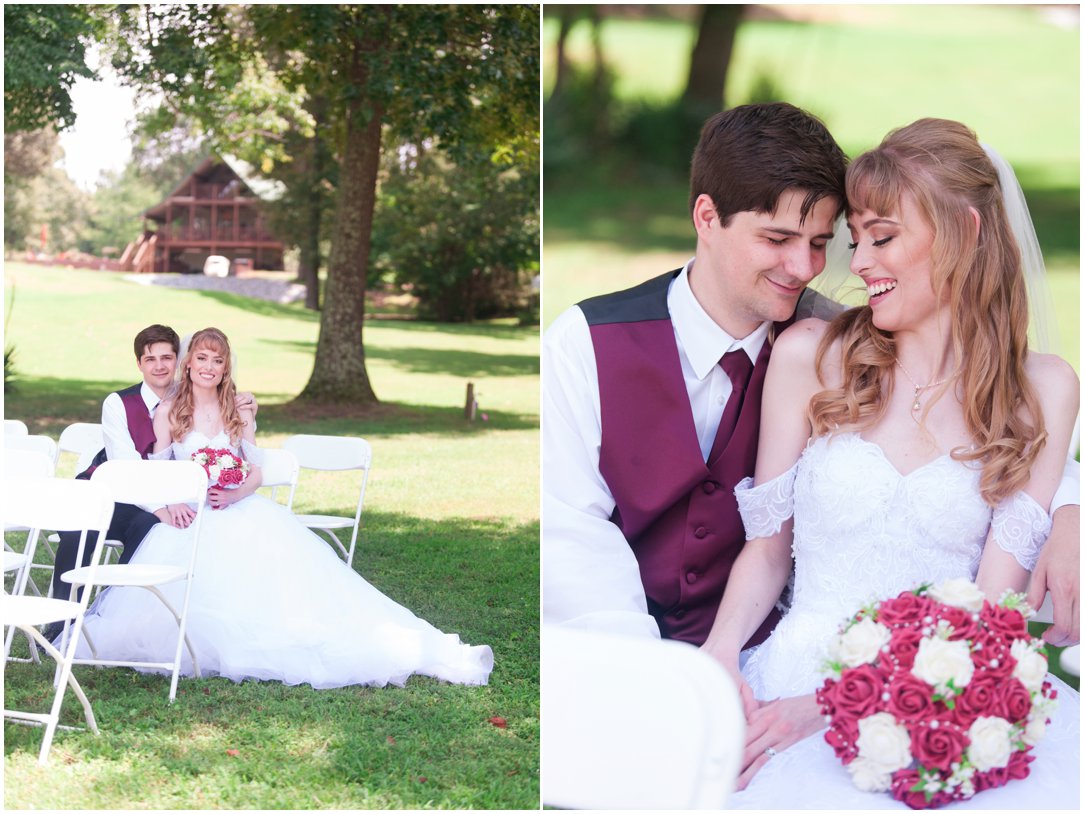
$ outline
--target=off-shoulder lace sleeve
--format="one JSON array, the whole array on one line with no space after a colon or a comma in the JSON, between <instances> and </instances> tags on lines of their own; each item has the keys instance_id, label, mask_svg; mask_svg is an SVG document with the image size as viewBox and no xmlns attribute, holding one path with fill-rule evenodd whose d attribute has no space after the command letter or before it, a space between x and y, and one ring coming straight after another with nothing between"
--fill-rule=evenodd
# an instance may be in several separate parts
<instances>
[{"instance_id":1,"label":"off-shoulder lace sleeve","mask_svg":"<svg viewBox=\"0 0 1084 814\"><path fill-rule=\"evenodd\" d=\"M1029 571L1033 571L1038 557L1050 533L1052 522L1046 511L1029 495L1021 491L1003 500L994 510L992 518L991 529L993 539L1001 549L1011 554L1022 567Z\"/></svg>"},{"instance_id":2,"label":"off-shoulder lace sleeve","mask_svg":"<svg viewBox=\"0 0 1084 814\"><path fill-rule=\"evenodd\" d=\"M793 515L794 486L797 464L794 464L788 471L765 483L753 486L753 478L748 477L739 482L735 488L735 495L746 532L746 540L770 536L778 532L784 522Z\"/></svg>"},{"instance_id":3,"label":"off-shoulder lace sleeve","mask_svg":"<svg viewBox=\"0 0 1084 814\"><path fill-rule=\"evenodd\" d=\"M174 446L171 444L170 446L157 453L153 452L147 454L147 460L171 460L175 459L174 450Z\"/></svg>"},{"instance_id":4,"label":"off-shoulder lace sleeve","mask_svg":"<svg viewBox=\"0 0 1084 814\"><path fill-rule=\"evenodd\" d=\"M257 466L263 466L264 461L263 450L254 444L242 438L241 443L241 452L244 459Z\"/></svg>"}]
</instances>

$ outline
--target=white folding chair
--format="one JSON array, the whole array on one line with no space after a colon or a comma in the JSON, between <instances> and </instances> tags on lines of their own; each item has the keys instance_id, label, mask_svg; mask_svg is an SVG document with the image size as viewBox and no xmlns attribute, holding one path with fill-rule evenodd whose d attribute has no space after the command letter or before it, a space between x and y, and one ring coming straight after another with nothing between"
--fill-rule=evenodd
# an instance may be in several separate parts
<instances>
[{"instance_id":1,"label":"white folding chair","mask_svg":"<svg viewBox=\"0 0 1084 814\"><path fill-rule=\"evenodd\" d=\"M60 454L67 453L74 453L77 457L75 473L83 472L90 464L96 454L104 448L104 436L101 424L77 422L68 426L62 431L58 443L58 463Z\"/></svg>"},{"instance_id":2,"label":"white folding chair","mask_svg":"<svg viewBox=\"0 0 1084 814\"><path fill-rule=\"evenodd\" d=\"M54 464L54 470L58 454L58 443L48 436L42 435L6 435L4 441L5 452L16 450L23 450L40 451L46 454Z\"/></svg>"},{"instance_id":3,"label":"white folding chair","mask_svg":"<svg viewBox=\"0 0 1084 814\"><path fill-rule=\"evenodd\" d=\"M5 436L24 436L29 434L27 425L20 420L8 419L4 419L4 432Z\"/></svg>"},{"instance_id":4,"label":"white folding chair","mask_svg":"<svg viewBox=\"0 0 1084 814\"><path fill-rule=\"evenodd\" d=\"M745 725L741 702L734 682L720 665L697 648L680 642L617 635L545 625L542 640L542 784L544 805L562 808L595 809L723 809L736 783L744 741Z\"/></svg>"},{"instance_id":5,"label":"white folding chair","mask_svg":"<svg viewBox=\"0 0 1084 814\"><path fill-rule=\"evenodd\" d=\"M0 600L4 624L20 630L58 662L58 672L50 711L46 713L4 709L4 716L18 722L45 726L45 733L39 755L39 764L45 764L59 720L64 693L69 685L82 705L88 728L96 734L98 730L89 701L72 672L72 666L76 643L88 601L85 593L80 601L72 601L6 594ZM31 528L31 550L40 527L55 527L81 530L81 547L91 538L94 549L91 568L92 577L101 553L101 544L113 512L113 500L103 486L84 481L43 478L4 479L3 491L5 523L11 522ZM73 619L72 635L67 637L62 654L34 627L62 621L66 628ZM10 634L6 645L10 649Z\"/></svg>"},{"instance_id":6,"label":"white folding chair","mask_svg":"<svg viewBox=\"0 0 1084 814\"><path fill-rule=\"evenodd\" d=\"M298 520L315 532L323 532L337 549L348 565L352 565L355 550L368 475L371 467L372 453L370 444L362 438L299 434L287 438L283 444L283 448L295 454L302 469L330 471L360 470L361 474L358 500L354 518L315 514L297 514ZM352 528L349 548L344 547L333 530Z\"/></svg>"},{"instance_id":7,"label":"white folding chair","mask_svg":"<svg viewBox=\"0 0 1084 814\"><path fill-rule=\"evenodd\" d=\"M287 489L285 507L291 509L299 477L300 466L297 457L290 450L267 448L261 450L263 460L259 463L261 474L262 487L270 487L270 498L278 502L282 502L279 498L279 489L283 488Z\"/></svg>"},{"instance_id":8,"label":"white folding chair","mask_svg":"<svg viewBox=\"0 0 1084 814\"><path fill-rule=\"evenodd\" d=\"M62 580L82 589L79 593L86 594L95 586L140 587L155 595L172 614L178 625L178 635L174 659L169 662L133 662L97 658L92 641L84 635L92 654L90 658L77 658L74 663L172 670L169 701L175 700L182 657L182 645L186 645L192 660L194 673L197 678L201 676L195 651L185 633L193 573L197 556L207 489L207 477L204 468L192 461L163 461L121 460L104 462L92 474L91 481L104 485L116 503L159 504L187 503L195 506L196 516L191 525L193 540L187 566L144 564L119 564L101 565L94 574L88 567L75 568L61 575ZM182 605L178 612L159 589L182 580L185 584ZM81 549L75 562L81 562Z\"/></svg>"},{"instance_id":9,"label":"white folding chair","mask_svg":"<svg viewBox=\"0 0 1084 814\"><path fill-rule=\"evenodd\" d=\"M47 446L32 443L29 448L6 448L3 460L3 469L4 477L14 479L52 477L55 473L55 462L47 450ZM24 546L24 552L20 555L28 566L27 577L33 568L52 571L52 565L32 562L33 552L26 556L27 550ZM31 532L30 528L5 519L4 532ZM9 571L6 563L15 561L6 555L16 553L5 538L4 548L5 552L5 574ZM28 582L24 581L23 585L29 584L31 591L40 596L40 591L32 580ZM36 652L32 649L32 657L36 662ZM47 546L52 557L52 550ZM22 589L14 593L22 593Z\"/></svg>"}]
</instances>

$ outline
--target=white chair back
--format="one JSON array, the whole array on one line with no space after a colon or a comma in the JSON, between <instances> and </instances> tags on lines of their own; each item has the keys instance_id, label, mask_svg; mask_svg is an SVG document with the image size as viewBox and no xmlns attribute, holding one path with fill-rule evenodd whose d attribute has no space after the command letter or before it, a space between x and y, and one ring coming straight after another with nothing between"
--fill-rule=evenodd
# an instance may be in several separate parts
<instances>
[{"instance_id":1,"label":"white chair back","mask_svg":"<svg viewBox=\"0 0 1084 814\"><path fill-rule=\"evenodd\" d=\"M54 468L58 457L58 443L48 436L41 435L6 436L4 441L5 451L18 450L31 450L43 452L52 460Z\"/></svg>"},{"instance_id":2,"label":"white chair back","mask_svg":"<svg viewBox=\"0 0 1084 814\"><path fill-rule=\"evenodd\" d=\"M561 808L596 809L723 809L737 779L744 742L745 723L740 699L732 679L719 664L696 647L676 641L641 638L546 626L542 638L542 784L544 804Z\"/></svg>"},{"instance_id":3,"label":"white chair back","mask_svg":"<svg viewBox=\"0 0 1084 814\"><path fill-rule=\"evenodd\" d=\"M20 420L10 419L4 419L4 432L5 436L9 436L13 435L20 436L24 436L29 434L28 428L26 424Z\"/></svg>"},{"instance_id":4,"label":"white chair back","mask_svg":"<svg viewBox=\"0 0 1084 814\"><path fill-rule=\"evenodd\" d=\"M88 727L97 733L97 727L89 702L72 671L75 649L89 598L89 592L84 592L79 602L24 596L19 593L3 596L2 616L5 624L12 626L5 643L5 664L10 651L11 635L17 627L31 640L31 648L36 642L58 662L59 672L53 685L52 705L48 713L13 710L5 705L4 716L21 722L45 725L45 733L39 755L39 763L45 765L59 719L64 694L69 685L82 704ZM105 536L113 511L113 499L101 485L82 480L22 477L3 479L3 520L8 523L32 528L27 553L31 558L40 527L81 530L80 549L89 537L93 537L94 551L90 567L92 576L97 569ZM74 626L62 653L43 637L35 626L53 622L67 623L74 618Z\"/></svg>"},{"instance_id":5,"label":"white chair back","mask_svg":"<svg viewBox=\"0 0 1084 814\"><path fill-rule=\"evenodd\" d=\"M3 458L3 473L5 478L26 477L52 477L55 472L54 460L45 452L39 449L9 449L5 450Z\"/></svg>"},{"instance_id":6,"label":"white chair back","mask_svg":"<svg viewBox=\"0 0 1084 814\"><path fill-rule=\"evenodd\" d=\"M282 447L295 455L302 469L332 471L361 470L361 475L358 500L353 518L312 514L297 514L298 519L314 532L322 532L350 566L355 552L367 482L372 463L372 451L370 443L362 438L299 434L286 438ZM351 528L351 538L348 546L344 546L333 530Z\"/></svg>"},{"instance_id":7,"label":"white chair back","mask_svg":"<svg viewBox=\"0 0 1084 814\"><path fill-rule=\"evenodd\" d=\"M278 487L286 487L288 491L285 506L291 509L299 477L300 465L295 454L287 449L261 449L263 459L259 465L262 479L262 486L271 488L271 498L276 500Z\"/></svg>"},{"instance_id":8,"label":"white chair back","mask_svg":"<svg viewBox=\"0 0 1084 814\"><path fill-rule=\"evenodd\" d=\"M58 453L70 452L78 456L75 472L79 473L84 471L90 464L96 454L104 448L104 436L101 424L76 422L68 426L62 431L58 443Z\"/></svg>"}]
</instances>

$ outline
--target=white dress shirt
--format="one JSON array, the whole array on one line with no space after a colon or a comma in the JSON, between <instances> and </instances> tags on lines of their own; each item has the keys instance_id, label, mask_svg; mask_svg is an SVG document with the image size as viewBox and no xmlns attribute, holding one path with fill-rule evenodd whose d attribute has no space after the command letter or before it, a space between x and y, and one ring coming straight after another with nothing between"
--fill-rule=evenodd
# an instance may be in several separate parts
<instances>
[{"instance_id":1,"label":"white dress shirt","mask_svg":"<svg viewBox=\"0 0 1084 814\"><path fill-rule=\"evenodd\" d=\"M657 624L649 612L636 558L619 528L609 521L616 503L599 470L601 418L597 371L589 328L581 308L575 306L558 317L544 335L542 360L543 580L544 621L636 635L660 636ZM766 322L742 340L731 337L716 324L696 300L687 281L691 260L670 285L667 302L674 328L679 357L702 453L707 460L732 384L717 362L725 353L741 347L755 364L771 324Z\"/></svg>"},{"instance_id":2,"label":"white dress shirt","mask_svg":"<svg viewBox=\"0 0 1084 814\"><path fill-rule=\"evenodd\" d=\"M102 404L102 424L105 450L108 460L138 460L142 458L130 434L127 419L127 414L122 400L117 392L108 395ZM152 419L160 399L144 381L140 389L140 393L148 414ZM164 505L139 506L152 513Z\"/></svg>"},{"instance_id":3,"label":"white dress shirt","mask_svg":"<svg viewBox=\"0 0 1084 814\"><path fill-rule=\"evenodd\" d=\"M599 470L601 415L597 370L590 331L582 310L576 305L559 316L544 334L542 362L542 488L543 622L635 635L660 636L657 624L649 613L637 561L620 529L610 521L616 503ZM688 284L691 259L670 285L667 302L673 324L682 371L703 456L707 460L732 384L717 362L727 352L742 347L755 362L771 326L767 321L742 340L735 339L722 330L699 305ZM1079 504L1079 464L1070 460L1050 513L1063 504Z\"/></svg>"}]
</instances>

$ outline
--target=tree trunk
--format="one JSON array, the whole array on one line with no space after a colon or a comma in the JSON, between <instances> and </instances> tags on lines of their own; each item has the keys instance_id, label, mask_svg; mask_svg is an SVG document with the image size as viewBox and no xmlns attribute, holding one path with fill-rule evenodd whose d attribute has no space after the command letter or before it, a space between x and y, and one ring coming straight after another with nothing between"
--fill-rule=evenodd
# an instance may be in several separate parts
<instances>
[{"instance_id":1,"label":"tree trunk","mask_svg":"<svg viewBox=\"0 0 1084 814\"><path fill-rule=\"evenodd\" d=\"M298 399L330 402L373 403L378 400L368 379L362 336L366 288L381 141L383 105L358 98L349 105L334 228L328 265L327 284L313 374ZM358 87L365 87L367 68L357 57L351 71Z\"/></svg>"},{"instance_id":2,"label":"tree trunk","mask_svg":"<svg viewBox=\"0 0 1084 814\"><path fill-rule=\"evenodd\" d=\"M740 4L711 4L702 6L699 34L691 55L688 80L682 99L683 104L717 111L725 108L725 87L727 70L732 53L736 32L745 8Z\"/></svg>"},{"instance_id":3,"label":"tree trunk","mask_svg":"<svg viewBox=\"0 0 1084 814\"><path fill-rule=\"evenodd\" d=\"M559 32L556 44L556 53L555 57L556 67L555 81L551 94L551 98L559 97L564 89L570 68L566 50L567 38L580 12L578 5L568 4L558 6L559 24Z\"/></svg>"},{"instance_id":4,"label":"tree trunk","mask_svg":"<svg viewBox=\"0 0 1084 814\"><path fill-rule=\"evenodd\" d=\"M300 247L299 277L306 288L305 307L311 310L320 310L319 283L319 269L322 263L320 241L323 218L323 203L321 191L326 166L322 130L325 124L326 110L326 99L322 96L310 100L309 108L316 121L316 130L308 145L308 181L306 193L307 225Z\"/></svg>"}]
</instances>

